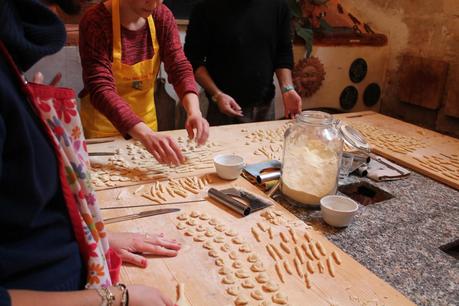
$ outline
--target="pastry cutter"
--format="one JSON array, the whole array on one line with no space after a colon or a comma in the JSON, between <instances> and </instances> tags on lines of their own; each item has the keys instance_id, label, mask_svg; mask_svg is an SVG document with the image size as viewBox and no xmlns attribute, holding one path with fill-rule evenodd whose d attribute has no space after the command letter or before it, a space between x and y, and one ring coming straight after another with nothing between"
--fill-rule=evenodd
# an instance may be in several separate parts
<instances>
[{"instance_id":1,"label":"pastry cutter","mask_svg":"<svg viewBox=\"0 0 459 306\"><path fill-rule=\"evenodd\" d=\"M246 216L255 211L271 206L272 202L269 200L249 192L244 189L240 188L231 188L220 190L211 187L208 191L208 195L212 198L230 208L243 216Z\"/></svg>"}]
</instances>

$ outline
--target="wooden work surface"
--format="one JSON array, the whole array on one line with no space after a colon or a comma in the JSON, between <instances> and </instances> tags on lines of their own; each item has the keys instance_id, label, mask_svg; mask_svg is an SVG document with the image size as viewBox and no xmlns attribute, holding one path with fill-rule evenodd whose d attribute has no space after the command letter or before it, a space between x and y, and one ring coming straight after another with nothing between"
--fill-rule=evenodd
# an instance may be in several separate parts
<instances>
[{"instance_id":1,"label":"wooden work surface","mask_svg":"<svg viewBox=\"0 0 459 306\"><path fill-rule=\"evenodd\" d=\"M165 200L159 205L141 195L150 193L153 185L158 189L157 182L115 180L116 186L104 186L97 194L100 206L105 208L122 206L126 208L102 211L105 218L129 214L152 209L173 207L180 208L180 212L116 223L108 225L108 230L162 233L181 242L182 249L176 258L149 258L149 267L145 269L129 266L122 267L122 280L127 283L137 283L155 286L171 297L176 297L175 283L185 283L187 300L190 305L234 305L236 297L226 293L229 287L238 286L241 294L247 297L250 305L260 305L261 301L256 300L250 296L255 289L261 291L265 301L271 301L274 294L266 292L255 278L259 274L250 270L251 264L246 258L251 254L256 254L266 270L266 276L272 281L280 285L279 291L288 297L288 305L413 305L409 300L332 244L320 233L313 230L277 203L273 202L273 208L268 209L275 218L266 217L266 210L242 218L223 206L207 198L206 191L209 186L220 188L239 186L259 195L263 193L242 178L230 182L221 180L215 175L213 167L207 161L202 161L209 164L208 168L196 169L191 166L170 172L162 168L154 175L160 175L158 184L168 186L171 178L195 177L199 179L206 178L211 182L195 194L190 193L184 197L164 193ZM286 120L264 123L226 126L211 128L210 146L194 150L209 151L213 155L223 153L235 153L243 156L248 163L281 157L282 132L286 127ZM407 136L420 138L424 143L453 148L458 146L458 142L450 138L374 113L364 112L337 116L355 125L374 125ZM235 280L235 284L226 285L222 283L224 275L219 274L220 266L216 265L216 258L209 255L209 250L203 247L206 242L210 243L216 255L223 260L226 267L230 269L236 259L255 287L250 290L241 286L243 279L234 276L236 270L229 270ZM89 146L91 152L123 149L118 155L123 155L127 144L133 144L122 139L114 142ZM275 261L265 248L268 243L275 245L282 255L282 260L275 254L276 259L280 266L285 283L282 283L275 268ZM307 288L304 277L300 278L294 263L296 245L303 254L304 263L299 266L301 271L307 274L311 288ZM305 245L311 255L309 244L316 246L316 242L321 242L327 254L309 259L301 246ZM206 220L190 217L191 212L205 213L227 228L221 232ZM290 238L286 244L291 253L287 254L280 246L280 231ZM249 247L249 253L240 252L240 245L233 243L233 233ZM273 239L258 227L257 222L264 228L272 227ZM167 132L177 138L186 136L185 131ZM165 205L167 203L192 200L203 200L192 203ZM109 164L108 158L97 157L96 161L103 165ZM341 264L337 263L331 255L333 251L341 258ZM283 262L288 262L293 275L287 273ZM255 228L260 237L260 243L255 238L251 228ZM392 159L394 153L375 151ZM308 272L306 260L310 261L314 273ZM331 275L327 260L332 263L335 276ZM127 208L127 205L151 205L139 208ZM223 243L213 242L216 236L222 236ZM292 239L289 228L294 232L297 239L296 244ZM195 229L190 237L185 234L190 227ZM176 218L182 214L186 214L186 220L181 221ZM238 256L235 260L229 257L231 250ZM313 239L311 243L306 240L305 232ZM229 250L225 251L220 248L226 243ZM195 225L187 225L188 220L194 220ZM455 155L454 151L439 151ZM200 224L204 232L196 231ZM207 231L211 233L211 237L203 235ZM323 266L323 274L319 270L319 264ZM396 157L402 159L411 153ZM177 229L179 223L186 228ZM206 241L195 241L202 238ZM198 160L193 165L200 164Z\"/></svg>"},{"instance_id":2,"label":"wooden work surface","mask_svg":"<svg viewBox=\"0 0 459 306\"><path fill-rule=\"evenodd\" d=\"M407 123L396 119L373 112L369 111L356 113L339 115L337 117L345 121L361 131L366 137L371 146L372 151L393 161L400 165L416 171L458 190L459 190L459 140L454 138Z\"/></svg>"},{"instance_id":3,"label":"wooden work surface","mask_svg":"<svg viewBox=\"0 0 459 306\"><path fill-rule=\"evenodd\" d=\"M177 239L183 246L179 254L176 258L150 258L148 267L144 269L127 266L122 267L122 280L127 283L146 284L157 287L170 297L176 297L174 283L185 283L187 299L191 305L234 305L235 297L227 294L226 289L234 285L239 286L242 294L248 297L251 305L260 305L260 302L250 297L251 292L258 289L263 292L265 300L270 300L273 294L265 292L255 278L258 274L250 271L251 264L247 259L250 254L256 254L265 268L269 279L280 285L279 291L288 296L288 305L413 305L405 297L336 247L318 232L311 229L281 206L275 203L275 209L278 214L279 225L272 224L262 217L263 211L254 213L244 218L237 215L223 206L207 198L204 191L194 197L194 199L205 198L202 202L116 210L104 210L103 214L107 217L128 214L150 209L169 207L180 208L180 212L153 217L121 222L108 225L108 229L114 231L128 231L157 233L164 232L168 237ZM250 274L249 278L256 286L252 289L241 288L241 279L236 278L235 285L222 284L223 275L218 274L221 267L216 265L216 258L209 256L209 250L204 248L203 243L210 241L227 268L231 268L234 261L229 256L231 251L235 251L244 270ZM306 231L312 239L312 244L319 240L325 249L326 256L319 255L319 259L309 259L315 274L309 274L310 288L306 288L305 279L298 276L293 259L295 255L294 246L297 246L305 259L307 258L301 245L309 246L304 235ZM122 206L144 204L149 202L134 197L119 201L114 200L119 190L113 189L98 192L98 198L104 207L108 207L122 204ZM215 218L227 228L224 232L219 232L206 220L189 217L198 223L189 227L185 221L180 221L176 218L183 213L189 214L193 211L208 214L210 218ZM230 183L223 182L212 175L212 185L218 188L231 186L240 187L261 194L256 188L242 178ZM275 262L266 249L266 243L273 243L282 254L283 260L277 257L285 282L281 282L275 268ZM206 241L198 242L194 240L200 232L195 231L192 237L184 235L188 228L197 228L200 224L214 232L214 237L205 237ZM230 229L234 230L240 239L250 247L250 253L239 252L239 245L232 242L232 238L225 233ZM280 246L280 231L290 238L288 244L291 254L287 254ZM273 235L272 241L267 232L262 232L257 223L266 228L271 227ZM326 260L332 260L336 277L331 276ZM333 250L337 253L342 262L339 266L330 255ZM283 264L287 260L292 271L292 275L288 275ZM252 226L259 233L261 242L257 242L252 232ZM224 243L213 243L215 236L224 236ZM295 244L287 228L292 228L297 238ZM186 225L186 229L179 230L175 226L180 222ZM225 253L221 248L226 243L231 249ZM318 266L320 261L325 270L320 274ZM301 266L302 271L307 271L307 266L305 261Z\"/></svg>"}]
</instances>

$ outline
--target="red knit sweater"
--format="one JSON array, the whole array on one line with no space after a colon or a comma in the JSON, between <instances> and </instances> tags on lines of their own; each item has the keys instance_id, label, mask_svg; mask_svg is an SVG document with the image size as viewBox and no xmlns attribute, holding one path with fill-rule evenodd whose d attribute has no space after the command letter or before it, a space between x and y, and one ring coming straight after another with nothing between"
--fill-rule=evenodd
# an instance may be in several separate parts
<instances>
[{"instance_id":1,"label":"red knit sweater","mask_svg":"<svg viewBox=\"0 0 459 306\"><path fill-rule=\"evenodd\" d=\"M102 3L88 10L81 20L79 28L80 36L79 48L83 72L84 89L80 94L80 98L90 92L92 105L109 119L116 128L124 135L136 124L142 121L133 111L127 102L117 94L113 76L111 71L113 59L112 15ZM171 12L165 5L161 5L152 14L154 20L159 47L160 58L168 75L168 80L174 87L180 99L189 92L197 93L195 81L192 68L183 51L174 17ZM153 57L153 50L148 23L139 31L131 31L122 27L121 31L122 45L122 63L131 64Z\"/></svg>"}]
</instances>

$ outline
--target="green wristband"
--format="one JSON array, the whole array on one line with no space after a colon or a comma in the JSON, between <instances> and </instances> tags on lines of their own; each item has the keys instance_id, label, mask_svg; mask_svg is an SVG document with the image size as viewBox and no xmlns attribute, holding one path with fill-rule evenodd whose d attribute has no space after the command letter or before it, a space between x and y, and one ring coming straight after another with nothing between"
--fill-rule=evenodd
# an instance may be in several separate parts
<instances>
[{"instance_id":1,"label":"green wristband","mask_svg":"<svg viewBox=\"0 0 459 306\"><path fill-rule=\"evenodd\" d=\"M286 93L290 91L294 90L294 86L292 85L285 85L287 86L283 86L281 90L283 92L281 93Z\"/></svg>"}]
</instances>

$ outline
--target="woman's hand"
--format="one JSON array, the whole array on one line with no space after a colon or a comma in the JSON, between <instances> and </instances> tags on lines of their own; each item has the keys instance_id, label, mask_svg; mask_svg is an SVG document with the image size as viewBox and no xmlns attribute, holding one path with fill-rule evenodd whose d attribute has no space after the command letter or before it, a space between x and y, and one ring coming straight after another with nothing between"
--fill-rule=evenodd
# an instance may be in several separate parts
<instances>
[{"instance_id":1,"label":"woman's hand","mask_svg":"<svg viewBox=\"0 0 459 306\"><path fill-rule=\"evenodd\" d=\"M166 297L156 288L139 285L128 285L129 295L129 305L132 306L174 306L175 304L170 299Z\"/></svg>"},{"instance_id":2,"label":"woman's hand","mask_svg":"<svg viewBox=\"0 0 459 306\"><path fill-rule=\"evenodd\" d=\"M194 93L187 93L182 99L182 104L187 114L187 119L185 123L185 128L187 131L190 139L195 139L196 143L200 145L204 144L207 140L209 135L209 125L206 119L203 118L200 108L199 104L199 100L198 96Z\"/></svg>"},{"instance_id":3,"label":"woman's hand","mask_svg":"<svg viewBox=\"0 0 459 306\"><path fill-rule=\"evenodd\" d=\"M147 266L147 260L141 254L146 254L172 257L176 256L181 247L180 243L175 240L166 239L163 234L120 233L114 232L110 232L108 236L110 246L121 258L123 262L128 262L136 266L145 267Z\"/></svg>"},{"instance_id":4,"label":"woman's hand","mask_svg":"<svg viewBox=\"0 0 459 306\"><path fill-rule=\"evenodd\" d=\"M203 118L201 113L197 114L192 114L188 116L185 125L185 127L188 133L189 138L191 139L195 138L196 143L200 145L204 144L207 140L209 135L209 124L206 119ZM194 131L194 130L196 130L196 136Z\"/></svg>"},{"instance_id":5,"label":"woman's hand","mask_svg":"<svg viewBox=\"0 0 459 306\"><path fill-rule=\"evenodd\" d=\"M166 135L153 132L144 122L140 122L129 130L129 134L134 138L140 141L145 147L155 158L158 162L162 163L173 164L177 165L183 163L185 160L180 148L175 141L173 137Z\"/></svg>"}]
</instances>

